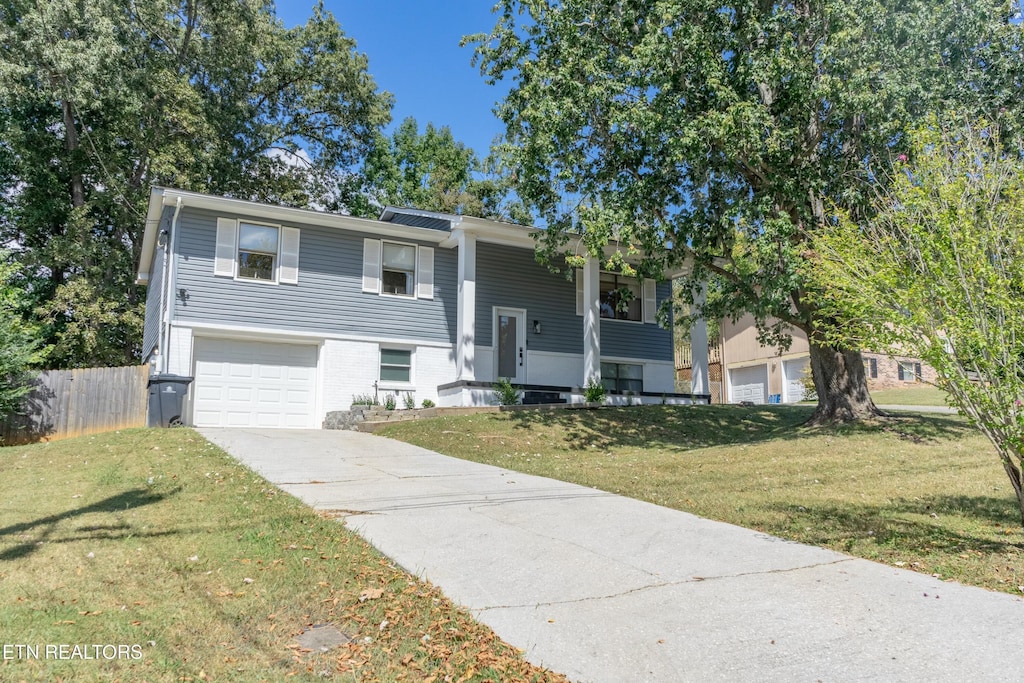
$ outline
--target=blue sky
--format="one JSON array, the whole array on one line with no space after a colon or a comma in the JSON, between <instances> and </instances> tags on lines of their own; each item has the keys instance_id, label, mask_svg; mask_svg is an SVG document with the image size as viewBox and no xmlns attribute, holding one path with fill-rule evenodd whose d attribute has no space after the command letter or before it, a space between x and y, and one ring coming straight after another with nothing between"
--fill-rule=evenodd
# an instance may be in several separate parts
<instances>
[{"instance_id":1,"label":"blue sky","mask_svg":"<svg viewBox=\"0 0 1024 683\"><path fill-rule=\"evenodd\" d=\"M507 91L507 87L488 87L477 67L470 66L472 47L459 48L462 35L490 31L497 17L490 10L495 0L452 0L436 2L422 2L418 0L325 0L325 6L340 23L345 33L356 40L359 51L369 56L369 70L380 88L394 94L393 126L409 116L417 118L421 132L428 122L449 126L455 138L473 148L481 158L486 155L494 136L504 132L504 126L492 113L495 104ZM298 2L286 0L277 4L278 15L288 27L304 22L312 14L313 0Z\"/></svg>"}]
</instances>

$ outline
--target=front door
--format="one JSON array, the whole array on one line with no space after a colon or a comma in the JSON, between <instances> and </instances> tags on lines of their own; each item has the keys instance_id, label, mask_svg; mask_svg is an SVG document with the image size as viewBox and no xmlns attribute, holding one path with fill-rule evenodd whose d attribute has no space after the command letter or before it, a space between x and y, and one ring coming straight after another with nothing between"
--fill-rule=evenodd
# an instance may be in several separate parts
<instances>
[{"instance_id":1,"label":"front door","mask_svg":"<svg viewBox=\"0 0 1024 683\"><path fill-rule=\"evenodd\" d=\"M514 383L524 383L526 375L525 371L526 349L525 311L520 309L495 308L496 360L496 378L507 378Z\"/></svg>"}]
</instances>

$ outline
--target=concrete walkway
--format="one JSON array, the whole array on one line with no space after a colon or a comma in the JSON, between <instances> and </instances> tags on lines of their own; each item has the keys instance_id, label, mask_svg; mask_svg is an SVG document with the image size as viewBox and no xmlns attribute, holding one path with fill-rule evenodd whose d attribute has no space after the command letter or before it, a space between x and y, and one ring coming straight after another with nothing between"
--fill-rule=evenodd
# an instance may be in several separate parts
<instances>
[{"instance_id":1,"label":"concrete walkway","mask_svg":"<svg viewBox=\"0 0 1024 683\"><path fill-rule=\"evenodd\" d=\"M951 583L583 487L454 459L389 439L356 432L203 429L202 434L288 492L319 509L346 511L346 523L410 572L431 580L533 661L579 681L956 681L1021 681L1018 653L1024 634L1024 600Z\"/></svg>"}]
</instances>

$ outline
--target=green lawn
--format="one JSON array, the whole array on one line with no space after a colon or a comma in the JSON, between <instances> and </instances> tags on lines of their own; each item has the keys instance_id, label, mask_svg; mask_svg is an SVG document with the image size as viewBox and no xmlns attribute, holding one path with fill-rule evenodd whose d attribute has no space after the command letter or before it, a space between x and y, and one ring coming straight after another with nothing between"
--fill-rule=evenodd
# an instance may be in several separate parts
<instances>
[{"instance_id":1,"label":"green lawn","mask_svg":"<svg viewBox=\"0 0 1024 683\"><path fill-rule=\"evenodd\" d=\"M990 444L956 415L907 416L864 425L809 430L800 426L814 408L807 406L740 407L736 406L651 406L592 410L527 411L444 418L392 424L380 433L455 456L582 484L804 542L996 590L1020 594L1024 585L1024 536L1011 487Z\"/></svg>"},{"instance_id":2,"label":"green lawn","mask_svg":"<svg viewBox=\"0 0 1024 683\"><path fill-rule=\"evenodd\" d=\"M872 391L870 396L876 405L911 405L934 406L944 406L948 405L946 400L947 394L937 387L927 384L918 383L909 384L905 387Z\"/></svg>"},{"instance_id":3,"label":"green lawn","mask_svg":"<svg viewBox=\"0 0 1024 683\"><path fill-rule=\"evenodd\" d=\"M322 680L336 676L348 681L447 680L565 680L526 664L520 654L452 605L436 588L401 571L336 520L323 518L243 467L189 429L137 430L0 450L0 631L6 645L36 647L40 656L0 659L0 680L245 681ZM353 641L326 654L299 649L294 637L312 625L332 624ZM67 645L66 657L75 657L74 645L88 646L74 659L46 658L46 646Z\"/></svg>"}]
</instances>

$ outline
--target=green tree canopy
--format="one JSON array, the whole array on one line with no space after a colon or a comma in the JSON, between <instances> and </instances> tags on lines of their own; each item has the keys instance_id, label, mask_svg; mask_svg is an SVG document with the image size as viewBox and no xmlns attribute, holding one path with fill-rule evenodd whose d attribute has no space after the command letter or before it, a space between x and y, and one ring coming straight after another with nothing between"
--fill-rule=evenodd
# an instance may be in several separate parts
<instances>
[{"instance_id":1,"label":"green tree canopy","mask_svg":"<svg viewBox=\"0 0 1024 683\"><path fill-rule=\"evenodd\" d=\"M680 266L690 267L686 304L702 282L708 282L708 300L700 312L711 319L753 312L767 343L787 344L787 324L807 332L819 405L814 422L853 419L874 414L858 350L832 344L814 332L821 313L807 297L808 282L802 268L813 235L826 223L828 206L838 205L856 221L870 216L871 164L906 151L905 129L928 112L954 107L1003 113L1007 126L1015 126L1023 71L1020 26L1010 21L1016 5L1001 1L922 3L867 0L778 3L744 2L725 4L703 0L563 0L502 0L500 18L490 35L473 36L484 73L492 82L509 76L514 83L499 112L507 126L518 193L548 225L542 251L555 262L569 233L583 233L592 255L612 241L646 255L644 269L653 273Z\"/></svg>"},{"instance_id":2,"label":"green tree canopy","mask_svg":"<svg viewBox=\"0 0 1024 683\"><path fill-rule=\"evenodd\" d=\"M376 132L390 120L391 95L378 92L363 56L320 3L306 24L288 29L275 17L273 3L260 0L140 0L136 2L56 0L0 2L0 152L0 243L11 244L33 279L30 289L49 344L49 365L72 366L133 362L138 359L143 299L132 279L139 254L148 187L155 184L299 206L313 204L336 209L338 173L360 160Z\"/></svg>"},{"instance_id":3,"label":"green tree canopy","mask_svg":"<svg viewBox=\"0 0 1024 683\"><path fill-rule=\"evenodd\" d=\"M8 254L0 251L0 421L18 410L25 395L31 387L31 369L39 360L39 345L38 330L24 322L21 311L24 295L23 283L18 281L16 270L7 260Z\"/></svg>"},{"instance_id":4,"label":"green tree canopy","mask_svg":"<svg viewBox=\"0 0 1024 683\"><path fill-rule=\"evenodd\" d=\"M921 357L938 371L938 383L993 443L1014 489L1024 522L1024 255L1024 149L1004 150L997 129L984 125L950 130L935 123L918 131L908 161L897 160L890 189L876 198L877 214L868 222L855 222L847 217L817 235L810 271L820 282L824 295L819 304L833 323L820 331L838 343L864 345L877 350Z\"/></svg>"},{"instance_id":5,"label":"green tree canopy","mask_svg":"<svg viewBox=\"0 0 1024 683\"><path fill-rule=\"evenodd\" d=\"M384 205L401 206L448 213L498 219L525 220L529 218L509 195L510 183L504 168L500 163L497 148L482 161L473 150L455 139L448 126L438 128L429 122L422 134L414 117L405 119L391 135L377 134L363 164L361 201L351 201L355 213L366 216L375 216Z\"/></svg>"}]
</instances>

